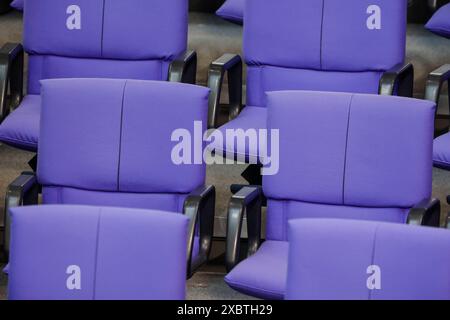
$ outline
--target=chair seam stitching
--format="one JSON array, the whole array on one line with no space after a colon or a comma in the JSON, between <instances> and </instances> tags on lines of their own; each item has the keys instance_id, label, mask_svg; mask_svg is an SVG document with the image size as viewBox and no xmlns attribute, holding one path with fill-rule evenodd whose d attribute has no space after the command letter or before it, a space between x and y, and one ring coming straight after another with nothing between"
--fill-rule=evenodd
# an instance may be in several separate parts
<instances>
[{"instance_id":1,"label":"chair seam stitching","mask_svg":"<svg viewBox=\"0 0 450 320\"><path fill-rule=\"evenodd\" d=\"M347 161L348 143L349 137L350 119L351 111L354 95L352 94L350 99L348 112L347 119L347 127L346 138L344 154L343 178L342 183L342 205L345 205L345 191L346 175Z\"/></svg>"},{"instance_id":2,"label":"chair seam stitching","mask_svg":"<svg viewBox=\"0 0 450 320\"><path fill-rule=\"evenodd\" d=\"M282 205L282 217L283 221L282 236L282 240L283 238L286 242L288 240L286 234L286 230L288 222L286 211L287 203L285 200Z\"/></svg>"},{"instance_id":3,"label":"chair seam stitching","mask_svg":"<svg viewBox=\"0 0 450 320\"><path fill-rule=\"evenodd\" d=\"M126 79L123 87L122 98L121 110L120 123L119 142L118 158L117 177L117 191L120 191L120 169L121 165L122 145L123 125L124 108L125 92L128 81Z\"/></svg>"},{"instance_id":4,"label":"chair seam stitching","mask_svg":"<svg viewBox=\"0 0 450 320\"><path fill-rule=\"evenodd\" d=\"M94 270L93 289L93 300L97 299L96 298L96 292L97 278L98 258L99 238L100 238L99 233L100 235L100 225L102 213L102 208L99 208L97 223L96 241L95 250Z\"/></svg>"},{"instance_id":5,"label":"chair seam stitching","mask_svg":"<svg viewBox=\"0 0 450 320\"><path fill-rule=\"evenodd\" d=\"M371 265L374 265L374 262L376 250L376 244L377 236L380 225L378 224L375 229L374 234L372 249L371 261ZM372 291L374 290L370 290L368 287L368 300L371 300L372 298Z\"/></svg>"},{"instance_id":6,"label":"chair seam stitching","mask_svg":"<svg viewBox=\"0 0 450 320\"><path fill-rule=\"evenodd\" d=\"M323 36L324 20L325 2L325 0L322 0L322 8L321 25L320 43L320 70L322 70L323 66L322 56L323 52Z\"/></svg>"},{"instance_id":7,"label":"chair seam stitching","mask_svg":"<svg viewBox=\"0 0 450 320\"><path fill-rule=\"evenodd\" d=\"M105 12L106 0L103 0L102 20L101 38L101 50L100 54L102 58L103 56L103 50L104 36L104 32L105 16Z\"/></svg>"}]
</instances>

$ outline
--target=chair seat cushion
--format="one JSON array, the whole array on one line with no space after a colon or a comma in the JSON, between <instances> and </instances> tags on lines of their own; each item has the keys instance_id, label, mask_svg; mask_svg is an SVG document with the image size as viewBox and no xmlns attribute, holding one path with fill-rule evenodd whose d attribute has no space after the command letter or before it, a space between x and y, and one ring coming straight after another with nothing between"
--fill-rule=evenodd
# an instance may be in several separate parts
<instances>
[{"instance_id":1,"label":"chair seat cushion","mask_svg":"<svg viewBox=\"0 0 450 320\"><path fill-rule=\"evenodd\" d=\"M217 10L216 14L222 18L238 24L242 24L243 23L244 15L244 9L246 0L228 0Z\"/></svg>"},{"instance_id":2,"label":"chair seat cushion","mask_svg":"<svg viewBox=\"0 0 450 320\"><path fill-rule=\"evenodd\" d=\"M225 278L226 283L234 289L245 294L264 299L279 300L283 299L285 291L287 274L288 254L288 242L280 241L265 241L256 254L243 261L234 268Z\"/></svg>"},{"instance_id":3,"label":"chair seat cushion","mask_svg":"<svg viewBox=\"0 0 450 320\"><path fill-rule=\"evenodd\" d=\"M433 155L433 161L435 166L441 168L450 170L450 133L447 133L447 134L440 136L434 140Z\"/></svg>"},{"instance_id":4,"label":"chair seat cushion","mask_svg":"<svg viewBox=\"0 0 450 320\"><path fill-rule=\"evenodd\" d=\"M426 28L432 32L438 35L448 38L450 38L450 4L447 4L439 9L433 16L426 25Z\"/></svg>"},{"instance_id":5,"label":"chair seat cushion","mask_svg":"<svg viewBox=\"0 0 450 320\"><path fill-rule=\"evenodd\" d=\"M12 112L3 122L0 126L0 141L12 146L29 151L37 151L39 131L41 104L41 97L38 95L26 95L17 109Z\"/></svg>"},{"instance_id":6,"label":"chair seat cushion","mask_svg":"<svg viewBox=\"0 0 450 320\"><path fill-rule=\"evenodd\" d=\"M208 151L214 150L216 154L223 154L223 156L229 159L236 159L245 162L256 161L260 162L260 149L265 148L266 144L266 140L262 141L258 139L257 143L252 143L246 138L245 144L239 143L237 139L226 139L227 135L227 130L234 130L241 129L245 131L252 129L256 129L256 135L258 135L258 129L266 129L267 125L267 109L263 107L246 106L241 112L238 117L222 126L218 129L223 137L223 141L220 141L213 139L212 143L207 146Z\"/></svg>"}]
</instances>

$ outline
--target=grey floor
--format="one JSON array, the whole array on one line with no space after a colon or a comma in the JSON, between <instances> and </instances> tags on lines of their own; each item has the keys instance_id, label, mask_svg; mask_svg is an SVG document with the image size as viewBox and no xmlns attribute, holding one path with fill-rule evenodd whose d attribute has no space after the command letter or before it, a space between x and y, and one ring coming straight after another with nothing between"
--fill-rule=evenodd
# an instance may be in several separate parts
<instances>
[{"instance_id":1,"label":"grey floor","mask_svg":"<svg viewBox=\"0 0 450 320\"><path fill-rule=\"evenodd\" d=\"M213 249L215 260L209 265L204 267L187 283L188 293L188 299L248 299L250 298L239 294L227 287L223 280L225 269L221 264L220 255L223 251L223 243L216 242ZM217 191L217 201L216 214L219 218L216 224L216 233L222 234L225 226L226 209L230 193L228 189L230 184L243 182L239 174L246 167L242 165L228 166L221 166L217 165L208 168L207 177L208 183L216 185ZM20 151L0 144L0 212L3 212L4 195L7 185L19 174L23 171L29 170L27 163L33 155L27 152ZM22 17L20 13L12 12L0 17L0 45L6 42L20 42L22 34ZM433 175L433 195L443 201L443 212L448 212L449 208L445 203L446 195L450 193L450 173L434 168ZM190 20L195 25L190 28L190 47L196 49L204 39L205 29L204 21L199 21L199 15L193 15ZM216 47L212 46L208 48L206 53L198 55L202 57L206 54L209 60L213 56L219 56L219 52L230 51L220 48L224 46L231 47L233 52L240 50L240 46L234 42L226 40ZM6 291L7 279L0 271L0 299L6 299ZM229 31L224 37L230 36L230 34L240 36L241 28L227 24ZM205 69L208 64L203 61L199 65L200 73L200 82L205 82ZM217 20L219 26L226 26L226 22ZM433 70L430 66L427 70Z\"/></svg>"}]
</instances>

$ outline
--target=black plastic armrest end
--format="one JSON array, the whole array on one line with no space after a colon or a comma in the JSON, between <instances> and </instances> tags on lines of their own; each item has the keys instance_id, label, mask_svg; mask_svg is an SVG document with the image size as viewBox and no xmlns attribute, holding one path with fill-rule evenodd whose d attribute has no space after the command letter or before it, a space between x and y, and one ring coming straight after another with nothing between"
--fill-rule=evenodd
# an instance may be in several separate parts
<instances>
[{"instance_id":1,"label":"black plastic armrest end","mask_svg":"<svg viewBox=\"0 0 450 320\"><path fill-rule=\"evenodd\" d=\"M412 64L408 63L409 64L399 64L388 70L384 73L380 80L379 89L379 95L392 95L397 94L398 96L409 97L413 97L414 81L414 68Z\"/></svg>"},{"instance_id":2,"label":"black plastic armrest end","mask_svg":"<svg viewBox=\"0 0 450 320\"><path fill-rule=\"evenodd\" d=\"M24 53L22 44L8 43L0 48L0 122L8 115L10 108L16 108L21 102L23 95L23 75ZM8 87L11 94L8 105L7 101Z\"/></svg>"},{"instance_id":3,"label":"black plastic armrest end","mask_svg":"<svg viewBox=\"0 0 450 320\"><path fill-rule=\"evenodd\" d=\"M224 54L223 56L211 63L208 75L208 86L211 91L209 102L208 129L217 128L220 104L220 99L222 90L224 75L228 73L229 106L229 119L233 119L242 111L242 60L240 56L235 54Z\"/></svg>"},{"instance_id":4,"label":"black plastic armrest end","mask_svg":"<svg viewBox=\"0 0 450 320\"><path fill-rule=\"evenodd\" d=\"M211 250L214 227L215 195L216 195L215 186L207 186L199 188L190 194L186 199L184 205L184 214L190 219L188 231L187 260L188 276L189 278L194 271L203 264L208 261ZM199 231L199 239L200 243L198 256L194 260L192 257L195 238L198 229Z\"/></svg>"},{"instance_id":5,"label":"black plastic armrest end","mask_svg":"<svg viewBox=\"0 0 450 320\"><path fill-rule=\"evenodd\" d=\"M261 211L263 195L261 187L253 186L251 187L244 187L234 195L232 197L229 204L228 212L227 231L226 254L226 265L227 271L231 271L237 264L240 258L240 245L243 220L244 215L247 215L248 247L247 256L254 254L259 248L261 241Z\"/></svg>"},{"instance_id":6,"label":"black plastic armrest end","mask_svg":"<svg viewBox=\"0 0 450 320\"><path fill-rule=\"evenodd\" d=\"M434 227L440 227L440 217L441 205L439 199L425 199L411 209L408 216L407 223L413 225L418 225Z\"/></svg>"},{"instance_id":7,"label":"black plastic armrest end","mask_svg":"<svg viewBox=\"0 0 450 320\"><path fill-rule=\"evenodd\" d=\"M190 50L185 52L179 56L170 64L168 77L168 81L173 82L179 82L183 83L196 84L197 64L197 52Z\"/></svg>"},{"instance_id":8,"label":"black plastic armrest end","mask_svg":"<svg viewBox=\"0 0 450 320\"><path fill-rule=\"evenodd\" d=\"M6 197L5 201L4 224L4 248L6 253L10 252L9 251L10 233L10 223L9 210L14 207L29 205L33 205L38 203L38 196L39 188L35 174L30 172L24 172L9 185L7 189Z\"/></svg>"},{"instance_id":9,"label":"black plastic armrest end","mask_svg":"<svg viewBox=\"0 0 450 320\"><path fill-rule=\"evenodd\" d=\"M427 79L426 87L425 92L425 99L434 102L438 104L442 88L445 82L449 82L450 78L450 64L446 64L437 69L430 73ZM450 82L449 85L450 87Z\"/></svg>"},{"instance_id":10,"label":"black plastic armrest end","mask_svg":"<svg viewBox=\"0 0 450 320\"><path fill-rule=\"evenodd\" d=\"M17 57L22 53L23 53L23 47L21 44L17 43L7 43L1 47L0 50L0 56L6 56L11 60L15 59Z\"/></svg>"}]
</instances>

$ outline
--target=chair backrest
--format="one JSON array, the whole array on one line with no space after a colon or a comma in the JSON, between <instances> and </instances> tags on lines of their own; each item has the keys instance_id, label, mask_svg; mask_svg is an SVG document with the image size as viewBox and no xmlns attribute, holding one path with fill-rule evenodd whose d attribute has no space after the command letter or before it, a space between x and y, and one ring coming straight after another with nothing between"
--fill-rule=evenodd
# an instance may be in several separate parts
<instances>
[{"instance_id":1,"label":"chair backrest","mask_svg":"<svg viewBox=\"0 0 450 320\"><path fill-rule=\"evenodd\" d=\"M180 164L172 156L179 144L177 131L181 130L187 138L203 134L207 117L209 89L197 86L159 81L150 81L103 79L62 79L60 80L42 80L42 107L38 162L38 180L43 186L44 203L49 204L84 204L156 209L181 212L186 195L205 183L205 163L197 164L188 160ZM190 141L180 141L186 144L185 152L194 157L194 149L203 146ZM202 126L194 126L194 121L201 121Z\"/></svg>"},{"instance_id":2,"label":"chair backrest","mask_svg":"<svg viewBox=\"0 0 450 320\"><path fill-rule=\"evenodd\" d=\"M397 97L359 94L293 91L268 93L268 130L279 129L279 170L276 175L264 176L263 181L264 194L269 198L267 225L269 238L285 240L288 219L315 217L369 219L404 223L409 209L431 195L432 185L432 161L434 114L435 104L427 101Z\"/></svg>"},{"instance_id":3,"label":"chair backrest","mask_svg":"<svg viewBox=\"0 0 450 320\"><path fill-rule=\"evenodd\" d=\"M247 104L254 106L265 106L265 92L279 90L309 90L363 93L377 93L381 76L383 72L404 61L406 42L406 0L248 0L246 4L244 28L244 47L245 59L248 66L247 93Z\"/></svg>"},{"instance_id":4,"label":"chair backrest","mask_svg":"<svg viewBox=\"0 0 450 320\"><path fill-rule=\"evenodd\" d=\"M450 300L450 230L387 223L345 220L309 219L290 221L289 232L290 237L287 288L286 298L292 300L421 300L425 299L436 300Z\"/></svg>"},{"instance_id":5,"label":"chair backrest","mask_svg":"<svg viewBox=\"0 0 450 320\"><path fill-rule=\"evenodd\" d=\"M186 50L187 42L187 0L44 0L40 1L26 0L26 9L24 13L24 46L29 55L28 92L34 94L40 94L39 80L54 78L121 78L128 79L161 80L167 79L168 66L177 55Z\"/></svg>"},{"instance_id":6,"label":"chair backrest","mask_svg":"<svg viewBox=\"0 0 450 320\"><path fill-rule=\"evenodd\" d=\"M118 208L108 208L81 206L31 206L12 209L12 235L9 271L9 299L24 300L56 299L61 300L75 299L90 300L143 299L141 300L185 299L187 219L185 216L164 212ZM40 227L45 223L45 228Z\"/></svg>"}]
</instances>

